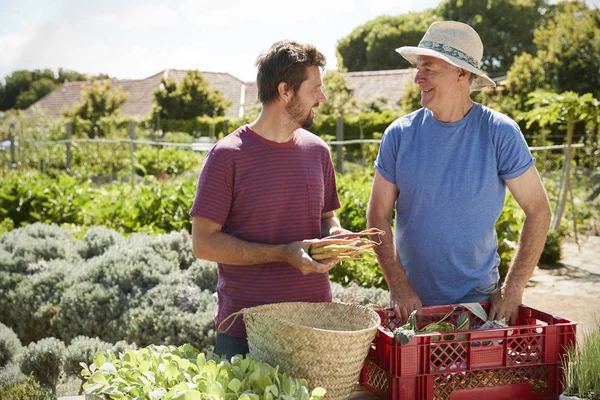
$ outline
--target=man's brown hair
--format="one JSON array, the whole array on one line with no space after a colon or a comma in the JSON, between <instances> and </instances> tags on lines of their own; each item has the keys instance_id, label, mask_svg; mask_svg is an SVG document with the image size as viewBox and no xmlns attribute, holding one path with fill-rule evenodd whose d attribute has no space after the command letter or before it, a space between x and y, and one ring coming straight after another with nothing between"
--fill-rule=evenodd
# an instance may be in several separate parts
<instances>
[{"instance_id":1,"label":"man's brown hair","mask_svg":"<svg viewBox=\"0 0 600 400\"><path fill-rule=\"evenodd\" d=\"M324 55L317 50L315 46L287 40L274 43L269 50L261 54L257 59L255 64L258 68L257 79L258 96L261 103L268 104L274 101L278 98L278 87L279 83L284 82L296 93L299 89L303 81L307 79L306 67L311 66L317 66L321 69L325 67L326 59Z\"/></svg>"}]
</instances>

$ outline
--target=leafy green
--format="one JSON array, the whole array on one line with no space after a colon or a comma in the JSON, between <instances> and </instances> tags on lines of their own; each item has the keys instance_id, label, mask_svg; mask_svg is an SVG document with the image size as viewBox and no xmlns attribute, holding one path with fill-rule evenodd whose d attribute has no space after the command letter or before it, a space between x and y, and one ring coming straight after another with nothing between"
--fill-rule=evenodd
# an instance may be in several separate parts
<instances>
[{"instance_id":1,"label":"leafy green","mask_svg":"<svg viewBox=\"0 0 600 400\"><path fill-rule=\"evenodd\" d=\"M131 398L137 400L147 399L184 400L224 399L269 400L279 399L320 400L325 394L324 388L316 388L310 393L306 379L295 379L279 372L277 368L251 357L234 356L229 360L212 353L201 353L191 345L187 344L179 347L152 345L137 351L129 350L117 357L109 351L108 356L98 352L92 365L83 365L82 376L90 377L84 386L86 393L110 399L118 399Z\"/></svg>"}]
</instances>

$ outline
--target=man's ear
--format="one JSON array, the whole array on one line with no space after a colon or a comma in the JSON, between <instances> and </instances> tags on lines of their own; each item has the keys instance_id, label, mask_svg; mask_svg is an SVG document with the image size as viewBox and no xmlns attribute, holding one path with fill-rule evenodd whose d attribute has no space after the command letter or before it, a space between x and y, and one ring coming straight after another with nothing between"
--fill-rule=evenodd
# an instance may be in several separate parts
<instances>
[{"instance_id":1,"label":"man's ear","mask_svg":"<svg viewBox=\"0 0 600 400\"><path fill-rule=\"evenodd\" d=\"M280 82L278 85L278 91L279 97L287 103L291 98L293 93L291 89L286 82Z\"/></svg>"}]
</instances>

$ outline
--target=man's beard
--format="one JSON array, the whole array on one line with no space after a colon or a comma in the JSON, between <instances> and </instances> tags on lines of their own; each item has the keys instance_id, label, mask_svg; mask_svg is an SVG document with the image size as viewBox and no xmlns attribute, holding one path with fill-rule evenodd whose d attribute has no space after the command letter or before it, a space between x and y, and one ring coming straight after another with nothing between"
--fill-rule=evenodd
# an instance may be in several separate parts
<instances>
[{"instance_id":1,"label":"man's beard","mask_svg":"<svg viewBox=\"0 0 600 400\"><path fill-rule=\"evenodd\" d=\"M294 96L290 103L286 106L286 110L289 114L292 120L298 124L301 128L305 129L309 129L313 125L314 119L314 114L311 112L312 108L308 110L308 114L302 108L299 96L295 95Z\"/></svg>"}]
</instances>

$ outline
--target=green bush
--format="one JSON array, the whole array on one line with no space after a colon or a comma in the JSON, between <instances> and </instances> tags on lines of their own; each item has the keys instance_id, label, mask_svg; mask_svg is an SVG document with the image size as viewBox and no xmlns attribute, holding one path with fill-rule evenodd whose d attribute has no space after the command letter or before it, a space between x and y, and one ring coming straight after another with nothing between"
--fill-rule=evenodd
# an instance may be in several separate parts
<instances>
[{"instance_id":1,"label":"green bush","mask_svg":"<svg viewBox=\"0 0 600 400\"><path fill-rule=\"evenodd\" d=\"M92 363L96 354L101 353L107 354L110 351L117 355L124 352L128 349L134 349L138 346L134 344L129 344L123 341L118 342L114 345L103 341L97 338L91 338L83 336L77 336L70 343L66 350L63 372L68 377L74 377L80 381L80 386L78 394L83 394L83 385L87 379L81 375L82 368L81 363L88 365Z\"/></svg>"},{"instance_id":2,"label":"green bush","mask_svg":"<svg viewBox=\"0 0 600 400\"><path fill-rule=\"evenodd\" d=\"M113 230L100 226L96 226L89 229L85 234L83 238L83 246L79 248L79 253L82 258L86 260L101 255L106 252L108 248L124 240L123 236Z\"/></svg>"},{"instance_id":3,"label":"green bush","mask_svg":"<svg viewBox=\"0 0 600 400\"><path fill-rule=\"evenodd\" d=\"M201 154L184 149L174 147L158 148L145 147L137 150L135 156L136 173L141 176L151 175L158 178L165 174L169 177L175 176L187 171L195 169L199 171L201 169L203 157Z\"/></svg>"},{"instance_id":4,"label":"green bush","mask_svg":"<svg viewBox=\"0 0 600 400\"><path fill-rule=\"evenodd\" d=\"M55 338L51 337L42 339L37 342L29 344L19 356L20 367L22 372L27 375L32 374L37 380L42 385L49 388L55 395L56 387L59 380L66 352L66 348L63 342Z\"/></svg>"},{"instance_id":5,"label":"green bush","mask_svg":"<svg viewBox=\"0 0 600 400\"><path fill-rule=\"evenodd\" d=\"M3 367L0 367L0 388L5 387L9 384L21 383L26 381L28 377L22 373L19 365L16 360L10 362ZM2 393L1 389L0 393Z\"/></svg>"},{"instance_id":6,"label":"green bush","mask_svg":"<svg viewBox=\"0 0 600 400\"><path fill-rule=\"evenodd\" d=\"M162 141L172 143L178 143L189 144L193 143L195 138L190 134L186 132L165 132L162 138Z\"/></svg>"},{"instance_id":7,"label":"green bush","mask_svg":"<svg viewBox=\"0 0 600 400\"><path fill-rule=\"evenodd\" d=\"M50 389L43 387L33 378L29 377L22 381L12 381L5 383L0 383L0 399L15 400L53 400L57 399Z\"/></svg>"},{"instance_id":8,"label":"green bush","mask_svg":"<svg viewBox=\"0 0 600 400\"><path fill-rule=\"evenodd\" d=\"M18 337L12 329L0 322L0 368L5 367L9 362L13 361L15 356L23 350L22 345Z\"/></svg>"},{"instance_id":9,"label":"green bush","mask_svg":"<svg viewBox=\"0 0 600 400\"><path fill-rule=\"evenodd\" d=\"M562 246L563 236L560 231L550 231L547 236L543 251L539 260L540 264L550 265L554 265L558 263L562 257Z\"/></svg>"}]
</instances>

